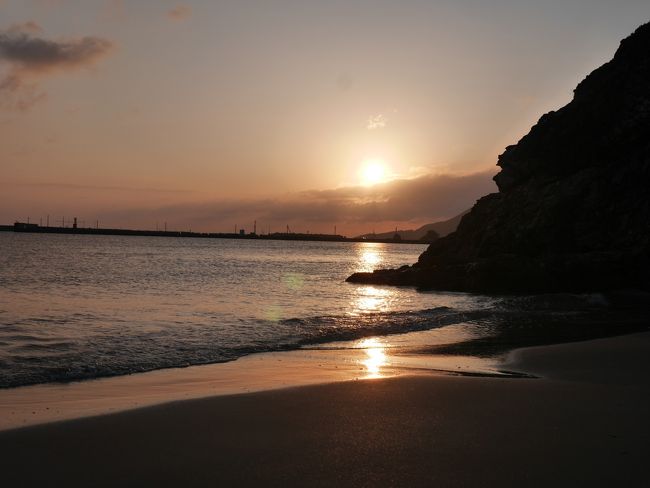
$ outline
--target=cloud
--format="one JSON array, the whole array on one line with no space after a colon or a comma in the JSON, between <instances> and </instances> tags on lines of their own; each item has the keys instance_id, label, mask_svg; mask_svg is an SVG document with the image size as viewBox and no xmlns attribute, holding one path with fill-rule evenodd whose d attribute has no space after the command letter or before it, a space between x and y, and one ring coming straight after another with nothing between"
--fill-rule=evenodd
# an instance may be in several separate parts
<instances>
[{"instance_id":1,"label":"cloud","mask_svg":"<svg viewBox=\"0 0 650 488\"><path fill-rule=\"evenodd\" d=\"M182 5L177 5L172 9L167 12L167 16L172 20L177 21L181 21L186 19L190 17L192 13L192 10L190 6Z\"/></svg>"},{"instance_id":2,"label":"cloud","mask_svg":"<svg viewBox=\"0 0 650 488\"><path fill-rule=\"evenodd\" d=\"M39 90L39 84L43 77L62 72L68 72L91 66L111 52L113 45L109 40L90 36L81 38L55 41L30 35L41 27L34 22L27 23L13 26L0 33L0 64L6 66L8 72L0 82L0 108L22 110L27 110L36 103L46 98L46 93Z\"/></svg>"},{"instance_id":3,"label":"cloud","mask_svg":"<svg viewBox=\"0 0 650 488\"><path fill-rule=\"evenodd\" d=\"M10 74L0 81L0 109L6 109L22 111L26 111L36 104L47 99L47 94L39 89L37 83L30 83L20 76Z\"/></svg>"},{"instance_id":4,"label":"cloud","mask_svg":"<svg viewBox=\"0 0 650 488\"><path fill-rule=\"evenodd\" d=\"M92 64L109 52L112 47L111 42L101 38L93 37L86 37L64 41L53 41L31 36L24 32L15 32L7 31L0 34L0 59L14 65L16 69L23 71L36 72L50 71L56 69L74 69Z\"/></svg>"},{"instance_id":5,"label":"cloud","mask_svg":"<svg viewBox=\"0 0 650 488\"><path fill-rule=\"evenodd\" d=\"M42 27L38 23L34 21L27 21L27 22L16 24L11 25L7 30L8 33L39 33L43 31Z\"/></svg>"},{"instance_id":6,"label":"cloud","mask_svg":"<svg viewBox=\"0 0 650 488\"><path fill-rule=\"evenodd\" d=\"M111 220L135 227L157 220L173 223L180 228L190 227L207 231L222 231L230 229L234 224L242 225L257 220L260 229L270 225L278 232L288 224L294 231L331 232L332 225L337 224L350 235L362 233L375 227L380 228L383 224L388 230L396 223L417 225L451 217L471 207L477 198L496 190L492 179L493 171L462 175L436 175L430 174L411 179L396 180L371 187L356 186L325 190L304 191L273 198L238 200L224 200L209 202L180 204L151 209L131 209L110 213Z\"/></svg>"},{"instance_id":7,"label":"cloud","mask_svg":"<svg viewBox=\"0 0 650 488\"><path fill-rule=\"evenodd\" d=\"M388 120L383 114L380 114L369 117L367 124L367 129L369 130L380 129L386 127Z\"/></svg>"}]
</instances>

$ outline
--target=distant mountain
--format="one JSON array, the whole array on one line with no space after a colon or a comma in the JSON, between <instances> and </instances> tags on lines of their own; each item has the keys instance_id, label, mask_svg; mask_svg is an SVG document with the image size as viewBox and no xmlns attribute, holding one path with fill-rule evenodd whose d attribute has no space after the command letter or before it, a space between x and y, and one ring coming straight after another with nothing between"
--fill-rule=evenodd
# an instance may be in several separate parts
<instances>
[{"instance_id":1,"label":"distant mountain","mask_svg":"<svg viewBox=\"0 0 650 488\"><path fill-rule=\"evenodd\" d=\"M497 161L501 171L494 177L500 192L482 197L462 220L456 231L432 243L413 266L370 273L356 273L347 279L352 282L417 286L425 288L482 292L581 292L633 288L650 289L650 26L648 22L622 41L613 59L588 75L575 89L572 101L561 109L545 114L517 144L508 147Z\"/></svg>"},{"instance_id":2,"label":"distant mountain","mask_svg":"<svg viewBox=\"0 0 650 488\"><path fill-rule=\"evenodd\" d=\"M397 232L403 240L422 240L430 231L434 231L439 237L443 237L455 231L459 224L463 216L469 212L469 209L448 220L427 224L426 224L414 230L398 230ZM395 231L389 231L391 232L375 233L377 234L369 233L356 237L358 238L392 239L395 235Z\"/></svg>"}]
</instances>

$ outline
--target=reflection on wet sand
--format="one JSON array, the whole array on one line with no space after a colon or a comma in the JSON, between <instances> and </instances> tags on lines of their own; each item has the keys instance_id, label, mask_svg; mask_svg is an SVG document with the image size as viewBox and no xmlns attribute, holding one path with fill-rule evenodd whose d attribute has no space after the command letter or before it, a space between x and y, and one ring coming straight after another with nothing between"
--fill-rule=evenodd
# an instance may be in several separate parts
<instances>
[{"instance_id":1,"label":"reflection on wet sand","mask_svg":"<svg viewBox=\"0 0 650 488\"><path fill-rule=\"evenodd\" d=\"M378 338L368 338L359 342L359 348L363 348L367 357L359 361L366 369L366 378L378 378L383 376L381 369L389 364L384 345Z\"/></svg>"},{"instance_id":2,"label":"reflection on wet sand","mask_svg":"<svg viewBox=\"0 0 650 488\"><path fill-rule=\"evenodd\" d=\"M318 356L320 364L324 369L334 368L340 373L348 369L354 372L354 379L362 379L383 378L407 374L444 374L478 376L510 376L509 372L498 370L498 364L504 358L500 356L480 357L458 354L437 354L431 351L438 345L448 345L468 340L472 337L465 327L454 325L435 329L384 336L371 336L363 339L303 347L302 351L313 354L330 353Z\"/></svg>"}]
</instances>

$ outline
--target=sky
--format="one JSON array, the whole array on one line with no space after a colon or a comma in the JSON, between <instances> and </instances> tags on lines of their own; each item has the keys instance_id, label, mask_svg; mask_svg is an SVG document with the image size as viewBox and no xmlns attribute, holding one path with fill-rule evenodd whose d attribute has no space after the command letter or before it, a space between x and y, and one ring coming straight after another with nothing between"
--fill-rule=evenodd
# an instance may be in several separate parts
<instances>
[{"instance_id":1,"label":"sky","mask_svg":"<svg viewBox=\"0 0 650 488\"><path fill-rule=\"evenodd\" d=\"M454 216L472 206L476 199L497 189L492 181L498 155L524 135L542 114L568 103L579 80L612 57L621 39L650 18L650 3L646 0L427 0L184 0L0 0L0 223L9 224L17 220L56 225L76 217L85 225L152 229L167 224L168 229L225 232L240 228L262 231L333 232L348 235L410 228Z\"/></svg>"}]
</instances>

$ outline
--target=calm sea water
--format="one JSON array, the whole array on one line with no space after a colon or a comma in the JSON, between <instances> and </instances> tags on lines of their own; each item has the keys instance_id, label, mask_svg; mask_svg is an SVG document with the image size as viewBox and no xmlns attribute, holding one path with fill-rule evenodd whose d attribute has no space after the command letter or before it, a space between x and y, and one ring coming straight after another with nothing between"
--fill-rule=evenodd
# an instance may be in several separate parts
<instances>
[{"instance_id":1,"label":"calm sea water","mask_svg":"<svg viewBox=\"0 0 650 488\"><path fill-rule=\"evenodd\" d=\"M345 278L353 272L413 263L426 246L388 244L101 236L27 234L2 232L0 236L0 387L118 375L161 368L232 360L249 353L297 348L305 345L427 329L468 322L488 330L496 318L513 303L502 298L453 293L420 293L411 288L376 287L344 283Z\"/></svg>"}]
</instances>

